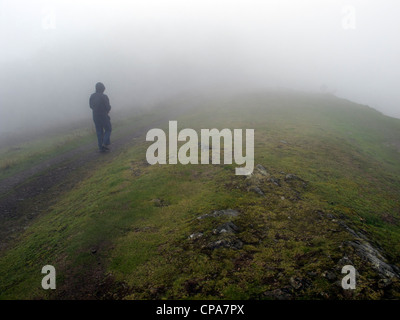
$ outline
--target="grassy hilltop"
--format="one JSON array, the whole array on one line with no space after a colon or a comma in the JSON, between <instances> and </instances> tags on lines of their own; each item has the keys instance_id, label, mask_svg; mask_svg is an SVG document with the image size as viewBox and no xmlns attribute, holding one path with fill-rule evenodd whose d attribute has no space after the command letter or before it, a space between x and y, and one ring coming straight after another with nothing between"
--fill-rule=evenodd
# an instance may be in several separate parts
<instances>
[{"instance_id":1,"label":"grassy hilltop","mask_svg":"<svg viewBox=\"0 0 400 320\"><path fill-rule=\"evenodd\" d=\"M155 109L129 117L115 124L115 142L131 130L153 124L168 132L168 120L178 120L178 130L192 128L198 131L203 128L255 129L255 168L252 177L235 176L236 165L148 165L145 155L150 142L145 142L145 132L109 154L97 155L85 164L75 168L59 183L23 201L17 217L10 215L1 219L2 228L15 228L15 232L3 237L6 243L0 251L0 298L5 299L163 299L400 299L400 120L385 116L371 108L332 96L297 93L269 92L231 96L187 97L169 101ZM52 138L42 148L43 140L31 141L18 147L0 149L0 178L5 179L47 159L95 140L94 132L82 130L77 134ZM57 269L57 290L46 291L41 288L41 268L48 263ZM348 264L353 265L357 272L357 289L346 291L341 288L341 267ZM47 171L69 164L65 163L52 165ZM95 155L95 142L87 151ZM34 156L28 148L36 145ZM24 222L24 228L16 228L17 224ZM40 173L29 179L38 179Z\"/></svg>"}]
</instances>

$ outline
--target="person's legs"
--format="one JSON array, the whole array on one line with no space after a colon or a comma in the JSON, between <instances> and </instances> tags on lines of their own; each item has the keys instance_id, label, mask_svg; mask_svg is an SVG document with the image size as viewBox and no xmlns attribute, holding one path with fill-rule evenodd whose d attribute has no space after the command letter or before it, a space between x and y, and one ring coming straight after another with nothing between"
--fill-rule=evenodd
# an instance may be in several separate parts
<instances>
[{"instance_id":1,"label":"person's legs","mask_svg":"<svg viewBox=\"0 0 400 320\"><path fill-rule=\"evenodd\" d=\"M103 123L104 131L103 144L106 146L110 145L110 135L111 137L112 128L110 118L109 116L106 116Z\"/></svg>"},{"instance_id":2,"label":"person's legs","mask_svg":"<svg viewBox=\"0 0 400 320\"><path fill-rule=\"evenodd\" d=\"M104 135L103 126L103 122L101 118L97 116L94 115L93 118L95 125L96 132L98 141L98 144L99 150L102 150Z\"/></svg>"}]
</instances>

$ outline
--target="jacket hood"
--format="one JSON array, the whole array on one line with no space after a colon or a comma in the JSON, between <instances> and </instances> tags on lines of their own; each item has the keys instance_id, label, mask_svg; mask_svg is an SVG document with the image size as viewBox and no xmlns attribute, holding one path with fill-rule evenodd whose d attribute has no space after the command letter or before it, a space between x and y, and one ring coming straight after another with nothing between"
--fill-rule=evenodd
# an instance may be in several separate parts
<instances>
[{"instance_id":1,"label":"jacket hood","mask_svg":"<svg viewBox=\"0 0 400 320\"><path fill-rule=\"evenodd\" d=\"M95 84L97 85L95 86L97 94L98 93L103 93L105 91L105 87L103 83L99 82Z\"/></svg>"}]
</instances>

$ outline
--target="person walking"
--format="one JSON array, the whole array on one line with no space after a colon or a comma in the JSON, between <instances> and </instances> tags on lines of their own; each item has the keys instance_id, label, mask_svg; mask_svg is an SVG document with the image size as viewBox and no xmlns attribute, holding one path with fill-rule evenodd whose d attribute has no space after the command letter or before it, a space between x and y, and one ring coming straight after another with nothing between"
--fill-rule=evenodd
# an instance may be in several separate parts
<instances>
[{"instance_id":1,"label":"person walking","mask_svg":"<svg viewBox=\"0 0 400 320\"><path fill-rule=\"evenodd\" d=\"M91 95L89 101L89 105L93 112L93 120L95 125L98 142L98 147L100 152L105 152L109 151L110 139L112 129L111 124L109 113L111 108L108 96L104 94L105 88L104 83L98 82L95 86L96 92Z\"/></svg>"}]
</instances>

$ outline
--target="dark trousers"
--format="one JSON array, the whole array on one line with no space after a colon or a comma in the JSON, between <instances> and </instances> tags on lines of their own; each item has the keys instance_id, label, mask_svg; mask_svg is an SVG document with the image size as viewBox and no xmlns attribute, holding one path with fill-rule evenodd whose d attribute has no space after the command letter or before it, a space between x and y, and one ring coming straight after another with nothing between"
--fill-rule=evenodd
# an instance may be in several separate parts
<instances>
[{"instance_id":1,"label":"dark trousers","mask_svg":"<svg viewBox=\"0 0 400 320\"><path fill-rule=\"evenodd\" d=\"M106 146L110 144L110 138L112 129L111 125L110 118L107 114L93 114L93 120L95 124L96 132L98 140L98 146L100 150L102 149L103 145L107 145Z\"/></svg>"}]
</instances>

